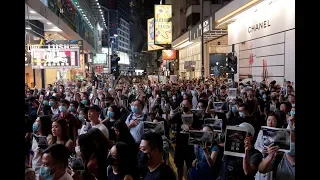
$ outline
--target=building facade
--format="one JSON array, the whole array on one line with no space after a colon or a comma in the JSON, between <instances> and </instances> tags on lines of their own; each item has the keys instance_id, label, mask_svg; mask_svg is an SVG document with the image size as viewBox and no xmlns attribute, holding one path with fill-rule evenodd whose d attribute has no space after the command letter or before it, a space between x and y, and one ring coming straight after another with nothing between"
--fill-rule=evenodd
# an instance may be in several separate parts
<instances>
[{"instance_id":1,"label":"building facade","mask_svg":"<svg viewBox=\"0 0 320 180\"><path fill-rule=\"evenodd\" d=\"M94 11L92 6L87 6L85 0L73 1L62 0L60 1L51 1L27 0L25 4L26 39L25 40L27 61L25 69L25 79L27 84L31 87L35 86L44 88L47 84L51 84L59 80L72 80L81 79L86 77L86 62L89 60L88 55L100 51L97 37L94 36L98 34L97 23L100 24L100 27L104 27L103 19L99 11ZM40 46L40 44L45 47L51 44L55 44L62 42L65 44L69 44L75 42L81 43L81 48L75 57L73 53L62 55L71 59L71 62L66 63L62 63L53 58L41 58L44 60L35 63L35 61L31 62L31 55L33 59L39 59L40 55L35 54L32 50L32 45ZM99 5L95 4L95 8Z\"/></svg>"},{"instance_id":2,"label":"building facade","mask_svg":"<svg viewBox=\"0 0 320 180\"><path fill-rule=\"evenodd\" d=\"M216 15L223 19L220 23L228 23L228 45L229 51L235 51L238 58L238 73L235 80L244 79L260 81L264 80L268 83L274 80L279 84L283 84L284 81L288 80L294 83L295 79L295 0L284 0L246 1L241 3L239 0L234 0L230 6L230 7L226 6L223 12L230 11L234 11L231 7L237 7L235 3L238 3L238 10L245 6L246 9L237 14L228 18L224 18L225 14L220 13Z\"/></svg>"},{"instance_id":3,"label":"building facade","mask_svg":"<svg viewBox=\"0 0 320 180\"><path fill-rule=\"evenodd\" d=\"M215 12L223 6L226 2L221 0L217 1L203 1L204 5L203 13L204 15L204 21L200 23L201 9L200 0L190 0L184 1L172 0L173 4L174 13L172 21L173 21L173 37L172 48L178 50L179 50L178 62L179 66L179 78L186 79L200 78L202 76L201 43L201 28L204 27L204 77L209 76L212 68L214 66L211 60L219 54L224 54L228 53L227 31L225 27L218 29L215 24Z\"/></svg>"}]
</instances>

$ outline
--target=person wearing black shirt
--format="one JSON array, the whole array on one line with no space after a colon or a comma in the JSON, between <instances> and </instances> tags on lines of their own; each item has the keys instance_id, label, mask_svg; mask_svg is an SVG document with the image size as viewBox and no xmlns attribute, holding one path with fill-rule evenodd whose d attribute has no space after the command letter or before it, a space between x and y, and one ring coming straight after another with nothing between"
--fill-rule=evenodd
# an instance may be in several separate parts
<instances>
[{"instance_id":1,"label":"person wearing black shirt","mask_svg":"<svg viewBox=\"0 0 320 180\"><path fill-rule=\"evenodd\" d=\"M248 132L248 136L246 137L244 142L245 144L245 155L243 158L241 157L232 156L228 155L224 155L222 164L222 168L218 177L217 180L253 180L255 179L255 175L262 160L262 154L252 146L252 142L253 136L255 133L253 126L248 123L242 123L238 126L241 127L246 128Z\"/></svg>"},{"instance_id":2,"label":"person wearing black shirt","mask_svg":"<svg viewBox=\"0 0 320 180\"><path fill-rule=\"evenodd\" d=\"M157 133L153 132L149 132L145 134L144 134L141 141L140 146L140 151L138 156L139 164L144 164L147 166L148 170L145 176L144 175L144 180L176 180L176 178L172 169L164 162L163 157L163 141L161 135Z\"/></svg>"},{"instance_id":3,"label":"person wearing black shirt","mask_svg":"<svg viewBox=\"0 0 320 180\"><path fill-rule=\"evenodd\" d=\"M176 124L176 144L175 149L174 162L176 165L178 173L178 180L182 180L183 176L184 162L185 162L188 170L192 167L192 162L195 158L194 150L194 146L192 145L188 145L189 134L187 132L189 128L198 129L202 128L202 122L198 120L198 119L193 113L193 120L192 125L183 124L181 116L183 114L192 114L191 110L191 106L192 106L189 100L185 99L182 103L183 112L182 113L178 113L170 119L170 123L172 124ZM182 129L182 127L189 127L186 129Z\"/></svg>"}]
</instances>

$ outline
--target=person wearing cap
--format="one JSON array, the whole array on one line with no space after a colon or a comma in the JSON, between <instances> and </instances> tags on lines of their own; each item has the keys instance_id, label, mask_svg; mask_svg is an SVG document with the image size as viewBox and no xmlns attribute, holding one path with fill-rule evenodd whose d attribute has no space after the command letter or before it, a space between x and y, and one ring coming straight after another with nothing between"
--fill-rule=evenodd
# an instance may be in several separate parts
<instances>
[{"instance_id":1,"label":"person wearing cap","mask_svg":"<svg viewBox=\"0 0 320 180\"><path fill-rule=\"evenodd\" d=\"M107 128L99 119L100 111L101 111L99 107L100 106L94 105L90 107L89 106L88 115L88 119L89 119L92 126L92 128L98 128L106 137L107 138L109 139L109 132Z\"/></svg>"},{"instance_id":2,"label":"person wearing cap","mask_svg":"<svg viewBox=\"0 0 320 180\"><path fill-rule=\"evenodd\" d=\"M239 125L239 127L241 127L247 130L248 134L244 141L245 147L245 154L243 158L241 157L232 156L228 155L224 155L223 160L222 168L218 178L216 179L219 180L230 180L228 179L237 180L253 180L255 179L255 175L262 160L262 154L257 150L256 150L252 144L253 136L255 134L255 130L253 126L251 124L244 122Z\"/></svg>"}]
</instances>

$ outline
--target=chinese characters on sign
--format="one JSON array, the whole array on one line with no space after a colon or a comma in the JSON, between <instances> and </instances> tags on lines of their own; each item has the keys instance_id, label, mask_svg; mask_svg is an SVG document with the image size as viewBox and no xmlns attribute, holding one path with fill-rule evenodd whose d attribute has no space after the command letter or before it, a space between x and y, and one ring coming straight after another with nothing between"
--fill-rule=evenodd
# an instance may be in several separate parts
<instances>
[{"instance_id":1,"label":"chinese characters on sign","mask_svg":"<svg viewBox=\"0 0 320 180\"><path fill-rule=\"evenodd\" d=\"M159 45L168 45L172 43L172 20L171 22L172 16L172 6L170 5L155 5L155 9L154 10L155 14L155 18L154 22L155 30L154 44Z\"/></svg>"}]
</instances>

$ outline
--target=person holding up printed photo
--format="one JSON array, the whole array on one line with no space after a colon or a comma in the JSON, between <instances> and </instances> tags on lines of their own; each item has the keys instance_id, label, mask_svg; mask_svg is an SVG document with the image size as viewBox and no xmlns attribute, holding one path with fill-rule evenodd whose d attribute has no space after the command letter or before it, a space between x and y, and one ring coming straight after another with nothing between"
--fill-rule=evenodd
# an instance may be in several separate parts
<instances>
[{"instance_id":1,"label":"person holding up printed photo","mask_svg":"<svg viewBox=\"0 0 320 180\"><path fill-rule=\"evenodd\" d=\"M278 180L290 180L295 179L295 135L294 131L291 131L290 136L291 136L290 151L286 153L280 152L278 151L279 147L275 146L274 147L272 143L267 149L268 156L260 163L259 167L259 171L260 173L264 173L273 172L273 179Z\"/></svg>"},{"instance_id":2,"label":"person holding up printed photo","mask_svg":"<svg viewBox=\"0 0 320 180\"><path fill-rule=\"evenodd\" d=\"M258 150L264 155L267 155L267 147L264 147L263 136L263 132L261 129L258 134L257 140L256 141L254 147ZM272 127L276 128L277 127L277 123L279 120L278 115L274 113L270 113L267 119L267 125L268 127ZM255 180L272 180L272 172L265 173L265 174L258 172L257 173L255 177Z\"/></svg>"},{"instance_id":3,"label":"person holding up printed photo","mask_svg":"<svg viewBox=\"0 0 320 180\"><path fill-rule=\"evenodd\" d=\"M223 156L222 161L223 161L221 170L219 176L216 180L253 180L255 179L255 175L258 169L259 165L262 160L262 154L252 146L253 134L254 136L255 132L254 128L251 124L244 122L239 125L239 127L245 128L247 130L248 134L244 141L245 145L245 155L243 158L234 156L226 155Z\"/></svg>"},{"instance_id":4,"label":"person holding up printed photo","mask_svg":"<svg viewBox=\"0 0 320 180\"><path fill-rule=\"evenodd\" d=\"M207 146L207 142L203 142L201 146L197 145L194 145L194 149L196 158L192 163L192 168L189 174L189 178L192 180L209 180L216 179L218 174L219 174L221 168L223 152L223 147L219 146L215 140L210 148ZM205 125L202 130L202 131L209 132L213 132L213 129L209 126ZM214 133L214 137L216 135L215 131Z\"/></svg>"}]
</instances>

